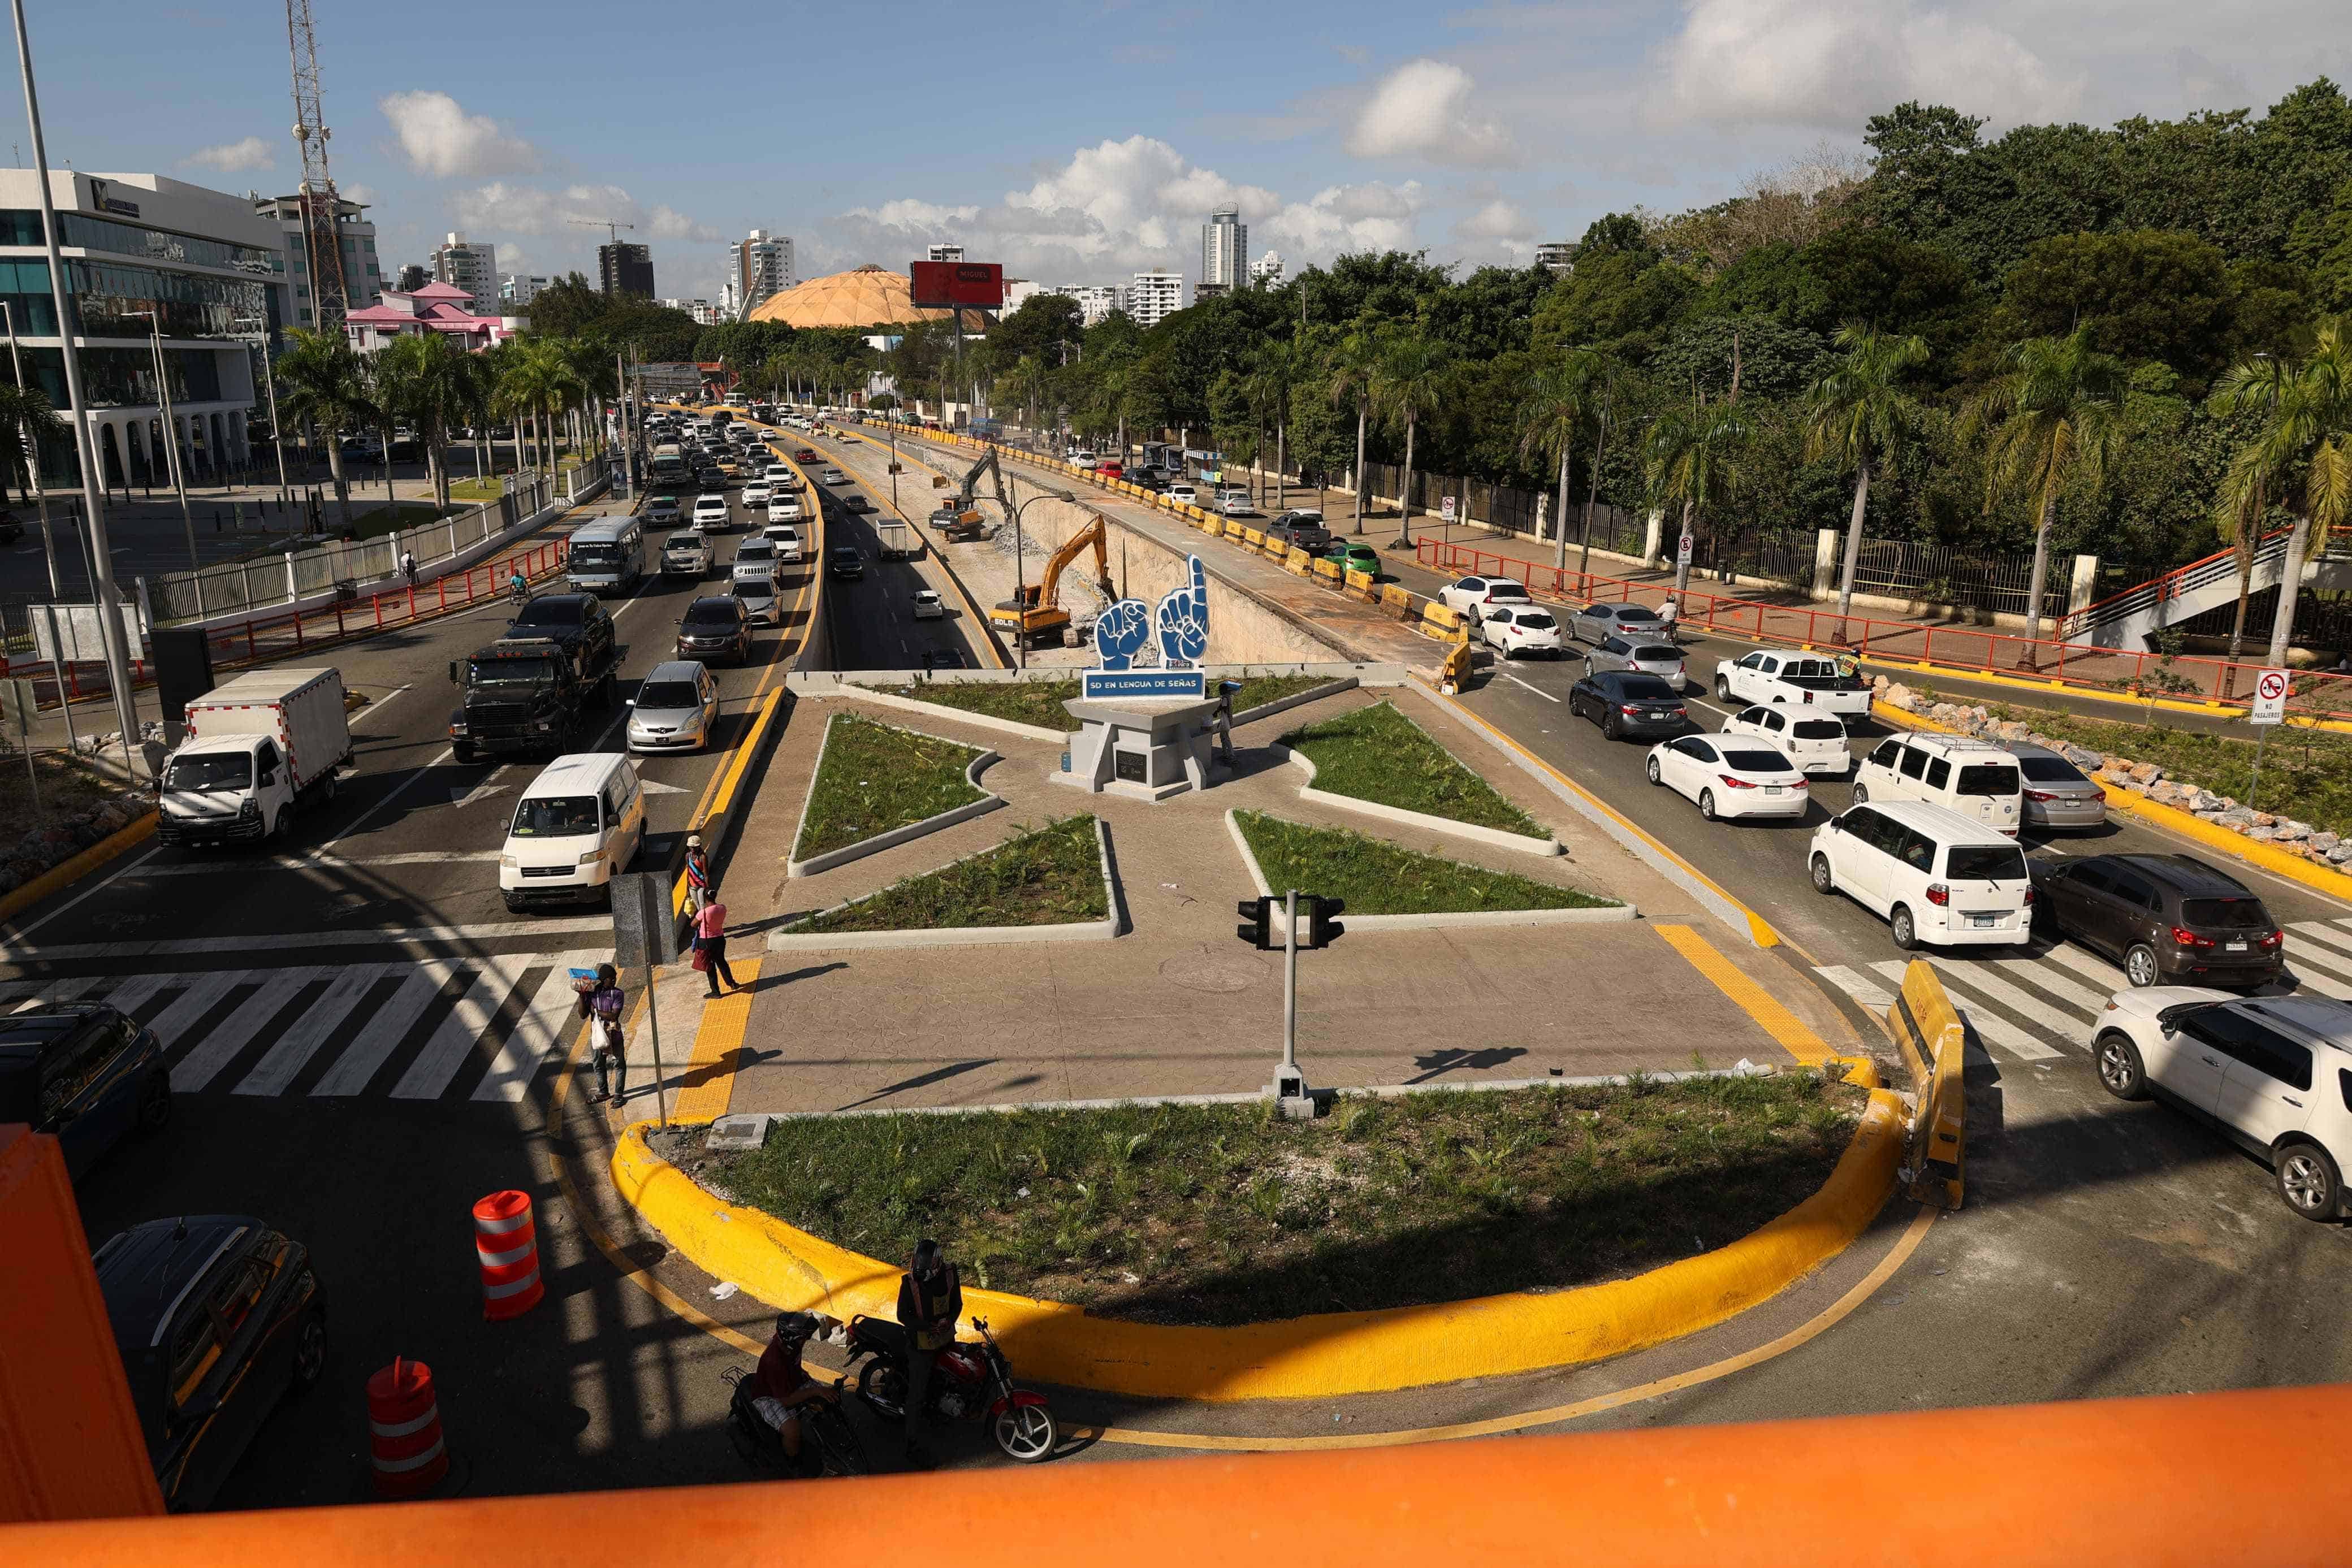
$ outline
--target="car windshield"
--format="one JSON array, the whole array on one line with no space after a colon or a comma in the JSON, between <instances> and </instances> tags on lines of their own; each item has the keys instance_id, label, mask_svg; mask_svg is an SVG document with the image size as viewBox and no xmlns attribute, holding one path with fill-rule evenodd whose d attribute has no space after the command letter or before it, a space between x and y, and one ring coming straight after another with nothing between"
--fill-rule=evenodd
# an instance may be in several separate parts
<instances>
[{"instance_id":1,"label":"car windshield","mask_svg":"<svg viewBox=\"0 0 2352 1568\"><path fill-rule=\"evenodd\" d=\"M520 803L511 829L512 837L555 837L595 834L598 828L598 804L596 796L527 799Z\"/></svg>"},{"instance_id":2,"label":"car windshield","mask_svg":"<svg viewBox=\"0 0 2352 1568\"><path fill-rule=\"evenodd\" d=\"M709 542L699 536L685 536L670 541L667 548L670 552L699 555L708 552Z\"/></svg>"},{"instance_id":3,"label":"car windshield","mask_svg":"<svg viewBox=\"0 0 2352 1568\"><path fill-rule=\"evenodd\" d=\"M695 685L691 681L672 680L657 682L649 681L643 685L638 695L637 705L641 709L676 709L698 706L700 700Z\"/></svg>"},{"instance_id":4,"label":"car windshield","mask_svg":"<svg viewBox=\"0 0 2352 1568\"><path fill-rule=\"evenodd\" d=\"M733 580L730 586L733 596L740 599L755 600L766 600L775 597L772 581L764 575Z\"/></svg>"},{"instance_id":5,"label":"car windshield","mask_svg":"<svg viewBox=\"0 0 2352 1568\"><path fill-rule=\"evenodd\" d=\"M2012 764L2003 763L1963 766L1958 771L1956 793L1964 796L2000 797L2018 794L2020 788L2018 770Z\"/></svg>"},{"instance_id":6,"label":"car windshield","mask_svg":"<svg viewBox=\"0 0 2352 1568\"><path fill-rule=\"evenodd\" d=\"M2182 919L2188 925L2232 930L2270 930L2274 928L2271 916L2258 898L2246 896L2184 899L2181 907Z\"/></svg>"},{"instance_id":7,"label":"car windshield","mask_svg":"<svg viewBox=\"0 0 2352 1568\"><path fill-rule=\"evenodd\" d=\"M2052 756L2026 756L2019 758L2018 767L2025 779L2039 783L2066 783L2087 782L2084 775L2074 767L2062 758Z\"/></svg>"},{"instance_id":8,"label":"car windshield","mask_svg":"<svg viewBox=\"0 0 2352 1568\"><path fill-rule=\"evenodd\" d=\"M1793 725L1791 732L1795 737L1809 739L1843 739L1846 734L1843 726L1836 720L1825 719L1799 720Z\"/></svg>"},{"instance_id":9,"label":"car windshield","mask_svg":"<svg viewBox=\"0 0 2352 1568\"><path fill-rule=\"evenodd\" d=\"M739 549L736 559L739 562L747 559L756 560L762 559L772 554L772 542L762 538L745 541Z\"/></svg>"},{"instance_id":10,"label":"car windshield","mask_svg":"<svg viewBox=\"0 0 2352 1568\"><path fill-rule=\"evenodd\" d=\"M1516 615L1516 624L1528 629L1552 629L1556 623L1549 613L1539 611L1525 611Z\"/></svg>"},{"instance_id":11,"label":"car windshield","mask_svg":"<svg viewBox=\"0 0 2352 1568\"><path fill-rule=\"evenodd\" d=\"M611 567L619 565L623 559L622 549L615 541L573 543L569 553L569 561L572 567Z\"/></svg>"},{"instance_id":12,"label":"car windshield","mask_svg":"<svg viewBox=\"0 0 2352 1568\"><path fill-rule=\"evenodd\" d=\"M1743 771L1781 773L1791 770L1788 762L1777 753L1769 750L1743 750L1739 751L1726 751L1723 755L1724 763L1734 769Z\"/></svg>"},{"instance_id":13,"label":"car windshield","mask_svg":"<svg viewBox=\"0 0 2352 1568\"><path fill-rule=\"evenodd\" d=\"M554 669L553 662L543 658L482 659L470 664L469 682L475 687L531 686L552 680Z\"/></svg>"},{"instance_id":14,"label":"car windshield","mask_svg":"<svg viewBox=\"0 0 2352 1568\"><path fill-rule=\"evenodd\" d=\"M1955 846L1948 851L1946 875L1953 881L2017 881L2028 879L2023 853L2014 846Z\"/></svg>"},{"instance_id":15,"label":"car windshield","mask_svg":"<svg viewBox=\"0 0 2352 1568\"><path fill-rule=\"evenodd\" d=\"M553 626L571 627L582 624L585 616L585 601L575 599L548 598L535 601L526 607L520 614L513 619L512 624L526 626Z\"/></svg>"},{"instance_id":16,"label":"car windshield","mask_svg":"<svg viewBox=\"0 0 2352 1568\"><path fill-rule=\"evenodd\" d=\"M689 625L702 625L732 627L736 622L736 613L730 603L723 601L706 600L698 601L688 608L684 620Z\"/></svg>"},{"instance_id":17,"label":"car windshield","mask_svg":"<svg viewBox=\"0 0 2352 1568\"><path fill-rule=\"evenodd\" d=\"M252 779L251 757L247 754L189 757L172 761L163 784L170 789L198 790L240 789L250 785Z\"/></svg>"},{"instance_id":18,"label":"car windshield","mask_svg":"<svg viewBox=\"0 0 2352 1568\"><path fill-rule=\"evenodd\" d=\"M1648 700L1673 699L1676 695L1664 680L1654 675L1637 674L1624 677L1616 684L1616 691L1621 697L1631 700Z\"/></svg>"},{"instance_id":19,"label":"car windshield","mask_svg":"<svg viewBox=\"0 0 2352 1568\"><path fill-rule=\"evenodd\" d=\"M1679 651L1673 647L1662 645L1644 645L1633 649L1633 656L1638 660L1671 663L1678 663L1681 658Z\"/></svg>"}]
</instances>

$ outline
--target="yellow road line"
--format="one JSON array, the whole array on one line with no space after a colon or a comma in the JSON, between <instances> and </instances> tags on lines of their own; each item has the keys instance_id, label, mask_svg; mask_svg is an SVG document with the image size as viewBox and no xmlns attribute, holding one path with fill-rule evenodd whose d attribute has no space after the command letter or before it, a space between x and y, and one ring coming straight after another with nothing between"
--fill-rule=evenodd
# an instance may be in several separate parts
<instances>
[{"instance_id":1,"label":"yellow road line","mask_svg":"<svg viewBox=\"0 0 2352 1568\"><path fill-rule=\"evenodd\" d=\"M729 963L740 988L705 1004L690 1057L672 1108L672 1120L687 1124L710 1122L728 1113L752 1002L751 989L758 978L762 954Z\"/></svg>"},{"instance_id":2,"label":"yellow road line","mask_svg":"<svg viewBox=\"0 0 2352 1568\"><path fill-rule=\"evenodd\" d=\"M1723 993L1754 1019L1759 1026L1797 1060L1807 1066L1821 1066L1832 1053L1827 1044L1764 988L1738 968L1688 925L1659 923L1652 928Z\"/></svg>"}]
</instances>

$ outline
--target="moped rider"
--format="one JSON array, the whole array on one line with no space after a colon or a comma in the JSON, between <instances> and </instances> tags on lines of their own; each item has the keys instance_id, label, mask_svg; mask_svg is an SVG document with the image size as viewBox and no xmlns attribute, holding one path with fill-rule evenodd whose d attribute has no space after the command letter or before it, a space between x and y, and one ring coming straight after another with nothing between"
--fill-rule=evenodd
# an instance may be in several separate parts
<instances>
[{"instance_id":1,"label":"moped rider","mask_svg":"<svg viewBox=\"0 0 2352 1568\"><path fill-rule=\"evenodd\" d=\"M807 1312L790 1312L781 1314L752 1377L759 1390L752 1401L754 1409L778 1436L787 1458L798 1461L803 1441L799 1407L815 1400L838 1401L836 1390L812 1378L802 1364L802 1350L819 1326L816 1317Z\"/></svg>"}]
</instances>

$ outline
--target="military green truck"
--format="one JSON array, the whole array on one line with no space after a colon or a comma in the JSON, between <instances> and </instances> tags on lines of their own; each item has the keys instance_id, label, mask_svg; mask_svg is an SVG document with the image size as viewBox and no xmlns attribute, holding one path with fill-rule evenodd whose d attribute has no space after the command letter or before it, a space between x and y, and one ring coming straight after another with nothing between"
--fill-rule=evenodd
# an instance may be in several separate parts
<instances>
[{"instance_id":1,"label":"military green truck","mask_svg":"<svg viewBox=\"0 0 2352 1568\"><path fill-rule=\"evenodd\" d=\"M536 635L515 635L500 639L450 664L450 679L461 691L461 705L451 716L449 734L454 760L467 765L484 754L498 757L558 755L585 743L591 716L614 703L617 660L613 643L586 644Z\"/></svg>"}]
</instances>

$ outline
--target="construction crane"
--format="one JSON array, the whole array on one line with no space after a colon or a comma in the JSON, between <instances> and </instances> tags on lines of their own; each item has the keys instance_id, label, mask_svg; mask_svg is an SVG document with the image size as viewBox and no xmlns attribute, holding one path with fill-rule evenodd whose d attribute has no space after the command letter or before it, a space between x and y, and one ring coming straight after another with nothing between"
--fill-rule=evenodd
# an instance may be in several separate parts
<instances>
[{"instance_id":1,"label":"construction crane","mask_svg":"<svg viewBox=\"0 0 2352 1568\"><path fill-rule=\"evenodd\" d=\"M993 537L977 508L977 485L984 471L993 478L996 501L1007 519L1013 514L995 450L986 451L965 476L956 501L935 511L931 519L946 540L971 541Z\"/></svg>"},{"instance_id":2,"label":"construction crane","mask_svg":"<svg viewBox=\"0 0 2352 1568\"><path fill-rule=\"evenodd\" d=\"M608 231L608 244L618 246L617 231L625 229L634 232L634 224L620 223L611 220L589 220L567 219L568 223L573 226L605 227ZM613 279L599 279L607 293L617 292Z\"/></svg>"},{"instance_id":3,"label":"construction crane","mask_svg":"<svg viewBox=\"0 0 2352 1568\"><path fill-rule=\"evenodd\" d=\"M1016 599L1001 601L989 612L990 623L1033 645L1041 639L1057 646L1064 644L1072 615L1059 604L1060 580L1066 566L1090 546L1095 559L1095 584L1107 605L1119 598L1110 575L1108 561L1106 521L1099 513L1052 555L1038 584L1023 586Z\"/></svg>"},{"instance_id":4,"label":"construction crane","mask_svg":"<svg viewBox=\"0 0 2352 1568\"><path fill-rule=\"evenodd\" d=\"M315 37L309 0L287 0L293 95L297 115L293 134L301 151L303 175L299 197L308 260L312 328L321 331L340 329L347 312L348 296L339 224L340 199L330 172L327 144L331 133L323 120Z\"/></svg>"}]
</instances>

